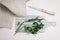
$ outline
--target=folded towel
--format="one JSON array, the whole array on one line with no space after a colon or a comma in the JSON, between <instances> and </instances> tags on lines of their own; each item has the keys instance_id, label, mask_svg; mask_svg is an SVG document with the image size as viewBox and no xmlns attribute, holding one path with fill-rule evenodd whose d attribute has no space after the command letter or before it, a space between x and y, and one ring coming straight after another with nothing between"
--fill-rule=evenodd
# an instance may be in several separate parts
<instances>
[{"instance_id":1,"label":"folded towel","mask_svg":"<svg viewBox=\"0 0 60 40\"><path fill-rule=\"evenodd\" d=\"M12 12L9 11L6 7L1 4L0 5L0 28L12 28L14 20L14 14L13 16Z\"/></svg>"},{"instance_id":2,"label":"folded towel","mask_svg":"<svg viewBox=\"0 0 60 40\"><path fill-rule=\"evenodd\" d=\"M26 16L26 2L27 2L27 0L0 0L0 28L11 28L13 26L13 22L14 22L14 15L21 17L20 16ZM15 14L13 15L13 14Z\"/></svg>"},{"instance_id":3,"label":"folded towel","mask_svg":"<svg viewBox=\"0 0 60 40\"><path fill-rule=\"evenodd\" d=\"M26 16L26 1L29 1L27 0L1 0L1 2L0 3L7 7L8 9L16 15L19 16Z\"/></svg>"}]
</instances>

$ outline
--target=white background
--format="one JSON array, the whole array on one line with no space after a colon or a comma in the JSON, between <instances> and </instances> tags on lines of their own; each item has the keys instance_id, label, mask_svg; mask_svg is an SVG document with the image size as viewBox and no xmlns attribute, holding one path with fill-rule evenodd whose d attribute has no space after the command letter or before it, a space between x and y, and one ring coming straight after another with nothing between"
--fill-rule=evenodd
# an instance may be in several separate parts
<instances>
[{"instance_id":1,"label":"white background","mask_svg":"<svg viewBox=\"0 0 60 40\"><path fill-rule=\"evenodd\" d=\"M27 14L30 15L40 15L41 17L41 15L46 17L47 20L54 22L56 22L56 26L54 27L50 27L46 29L44 33L39 33L36 35L29 34L25 33L19 33L14 36L13 37L14 31L14 27L11 28L13 29L8 29L6 28L0 29L0 40L60 40L60 24L59 26L60 22L60 17L59 19L60 15L60 0L32 0L28 2L27 5L27 6L30 5L37 8L42 8L50 11L55 12L55 16L48 15L39 11L37 11L33 9L27 7Z\"/></svg>"}]
</instances>

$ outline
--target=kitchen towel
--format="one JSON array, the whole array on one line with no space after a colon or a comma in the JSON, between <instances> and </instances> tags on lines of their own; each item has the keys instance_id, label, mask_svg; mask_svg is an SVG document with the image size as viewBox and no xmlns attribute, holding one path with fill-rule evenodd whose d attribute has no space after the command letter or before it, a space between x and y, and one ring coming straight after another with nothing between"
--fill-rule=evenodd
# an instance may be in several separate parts
<instances>
[{"instance_id":1,"label":"kitchen towel","mask_svg":"<svg viewBox=\"0 0 60 40\"><path fill-rule=\"evenodd\" d=\"M17 17L26 16L26 4L27 0L0 0L0 28L12 28L14 21L14 17L19 16Z\"/></svg>"},{"instance_id":2,"label":"kitchen towel","mask_svg":"<svg viewBox=\"0 0 60 40\"><path fill-rule=\"evenodd\" d=\"M26 14L26 1L28 0L1 0L1 2L0 3L7 7L10 11L14 13L15 15L20 17L21 16L25 16Z\"/></svg>"},{"instance_id":3,"label":"kitchen towel","mask_svg":"<svg viewBox=\"0 0 60 40\"><path fill-rule=\"evenodd\" d=\"M1 4L0 5L0 28L10 28L10 30L13 25L14 19L14 14L13 16L12 12L9 11L6 7Z\"/></svg>"}]
</instances>

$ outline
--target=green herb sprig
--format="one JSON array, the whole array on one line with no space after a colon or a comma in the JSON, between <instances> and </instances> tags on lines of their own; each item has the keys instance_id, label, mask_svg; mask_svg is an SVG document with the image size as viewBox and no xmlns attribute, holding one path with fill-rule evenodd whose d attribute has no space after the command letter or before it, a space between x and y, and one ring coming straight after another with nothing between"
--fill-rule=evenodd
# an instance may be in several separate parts
<instances>
[{"instance_id":1,"label":"green herb sprig","mask_svg":"<svg viewBox=\"0 0 60 40\"><path fill-rule=\"evenodd\" d=\"M40 22L44 19L39 19L38 17L40 16L38 16L35 18L29 19L21 23L19 22L17 23L17 27L18 25L20 26L16 29L15 34L18 33L22 25L27 22L32 22L34 23L30 26L32 27L24 25L24 27L25 31L33 34L37 34L38 31L43 28L44 24L42 23L37 23ZM37 21L37 22L36 23L36 21ZM23 28L23 27L22 26L22 28Z\"/></svg>"}]
</instances>

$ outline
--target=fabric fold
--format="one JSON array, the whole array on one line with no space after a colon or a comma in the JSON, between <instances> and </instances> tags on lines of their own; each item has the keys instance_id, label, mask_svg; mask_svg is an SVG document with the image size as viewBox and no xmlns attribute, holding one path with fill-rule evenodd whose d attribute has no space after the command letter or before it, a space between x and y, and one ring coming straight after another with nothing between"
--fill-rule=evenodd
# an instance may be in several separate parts
<instances>
[{"instance_id":1,"label":"fabric fold","mask_svg":"<svg viewBox=\"0 0 60 40\"><path fill-rule=\"evenodd\" d=\"M20 17L21 16L26 16L26 1L28 0L1 0L1 4L2 4L7 7L10 11L14 13L15 15Z\"/></svg>"},{"instance_id":2,"label":"fabric fold","mask_svg":"<svg viewBox=\"0 0 60 40\"><path fill-rule=\"evenodd\" d=\"M22 17L26 16L26 4L27 0L0 0L0 28L12 28L14 21L14 17L19 16L17 17L21 17L24 16Z\"/></svg>"},{"instance_id":3,"label":"fabric fold","mask_svg":"<svg viewBox=\"0 0 60 40\"><path fill-rule=\"evenodd\" d=\"M1 4L0 5L0 28L10 28L11 29L13 25L14 19L14 14L13 16L12 12L9 11L6 7Z\"/></svg>"},{"instance_id":4,"label":"fabric fold","mask_svg":"<svg viewBox=\"0 0 60 40\"><path fill-rule=\"evenodd\" d=\"M14 21L14 17L17 16L19 17L24 16L22 17L26 16L26 1L28 0L0 0L0 28L12 28Z\"/></svg>"}]
</instances>

